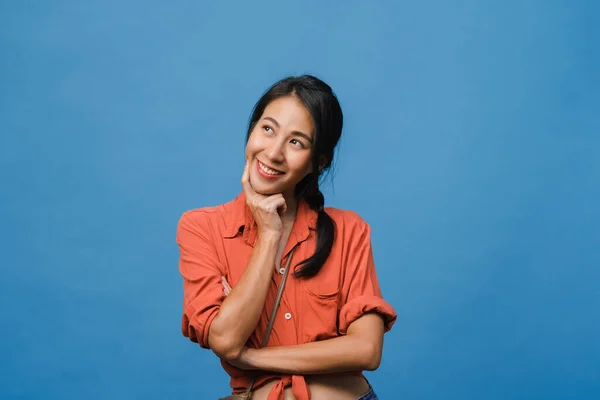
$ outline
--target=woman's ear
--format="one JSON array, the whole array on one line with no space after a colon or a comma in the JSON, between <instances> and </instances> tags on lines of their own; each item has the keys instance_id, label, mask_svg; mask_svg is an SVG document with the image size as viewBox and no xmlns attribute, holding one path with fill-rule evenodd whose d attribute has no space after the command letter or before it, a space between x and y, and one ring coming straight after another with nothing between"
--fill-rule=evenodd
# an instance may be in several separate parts
<instances>
[{"instance_id":1,"label":"woman's ear","mask_svg":"<svg viewBox=\"0 0 600 400\"><path fill-rule=\"evenodd\" d=\"M327 163L327 158L324 156L320 156L319 159L319 172L321 172L325 167Z\"/></svg>"}]
</instances>

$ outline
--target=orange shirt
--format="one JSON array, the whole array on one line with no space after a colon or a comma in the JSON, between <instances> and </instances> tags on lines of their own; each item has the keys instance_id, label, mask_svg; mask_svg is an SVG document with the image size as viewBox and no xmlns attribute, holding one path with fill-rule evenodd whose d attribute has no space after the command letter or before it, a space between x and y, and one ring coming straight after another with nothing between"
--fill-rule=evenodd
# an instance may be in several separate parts
<instances>
[{"instance_id":1,"label":"orange shirt","mask_svg":"<svg viewBox=\"0 0 600 400\"><path fill-rule=\"evenodd\" d=\"M329 339L346 334L349 325L365 313L376 312L384 318L386 332L391 328L397 317L393 307L382 299L372 255L369 225L357 214L351 211L326 207L325 211L332 217L336 226L336 234L331 253L319 273L308 279L296 279L290 272L267 346L288 346ZM223 275L234 289L247 265L257 239L256 225L246 203L244 192L231 201L219 206L202 208L185 212L178 223L177 236L180 252L179 268L183 277L184 289L182 328L183 335L209 349L208 340L209 328L225 297L221 280ZM316 229L317 213L309 208L306 202L300 200L295 221L282 257L281 265L285 266L290 250L295 247L291 268L314 253L316 242ZM264 308L254 332L248 340L248 347L259 348L264 335L282 276L274 268L272 282L267 295ZM293 385L296 392L308 393L303 377L259 373L255 388L275 378L280 380L280 384L274 386L272 395L278 398L286 386ZM231 378L230 383L234 393L243 393L252 378L249 372L235 368L225 361L220 362Z\"/></svg>"}]
</instances>

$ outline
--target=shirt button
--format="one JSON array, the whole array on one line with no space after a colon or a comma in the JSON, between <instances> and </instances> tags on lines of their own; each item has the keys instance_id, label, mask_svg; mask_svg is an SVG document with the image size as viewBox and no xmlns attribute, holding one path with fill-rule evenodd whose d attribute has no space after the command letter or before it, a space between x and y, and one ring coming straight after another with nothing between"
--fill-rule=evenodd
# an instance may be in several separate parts
<instances>
[{"instance_id":1,"label":"shirt button","mask_svg":"<svg viewBox=\"0 0 600 400\"><path fill-rule=\"evenodd\" d=\"M283 267L279 269L279 273L282 274L286 273L285 272L285 267L284 269Z\"/></svg>"},{"instance_id":2,"label":"shirt button","mask_svg":"<svg viewBox=\"0 0 600 400\"><path fill-rule=\"evenodd\" d=\"M292 317L291 313L287 312L289 313L287 313L284 315L285 319L290 320Z\"/></svg>"}]
</instances>

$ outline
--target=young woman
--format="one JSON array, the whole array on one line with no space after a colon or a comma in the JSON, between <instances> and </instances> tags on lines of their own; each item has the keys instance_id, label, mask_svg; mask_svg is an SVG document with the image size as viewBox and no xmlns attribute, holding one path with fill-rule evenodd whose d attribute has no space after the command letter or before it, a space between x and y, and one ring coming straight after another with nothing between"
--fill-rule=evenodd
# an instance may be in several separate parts
<instances>
[{"instance_id":1,"label":"young woman","mask_svg":"<svg viewBox=\"0 0 600 400\"><path fill-rule=\"evenodd\" d=\"M342 400L378 399L361 371L377 369L381 359L384 333L391 328L396 318L395 310L382 299L373 261L369 226L356 212L324 207L324 198L319 189L319 176L330 167L342 131L343 117L338 100L328 85L315 77L305 75L283 79L275 84L260 98L253 111L248 129L245 156L246 162L241 181L243 190L237 198L225 204L188 211L180 219L176 236L180 251L180 269L184 282L183 334L220 357L222 366L231 378L230 383L234 394L244 393L253 379L252 399ZM284 291L267 346L261 345L281 282L286 277ZM289 260L290 272L284 276Z\"/></svg>"}]
</instances>

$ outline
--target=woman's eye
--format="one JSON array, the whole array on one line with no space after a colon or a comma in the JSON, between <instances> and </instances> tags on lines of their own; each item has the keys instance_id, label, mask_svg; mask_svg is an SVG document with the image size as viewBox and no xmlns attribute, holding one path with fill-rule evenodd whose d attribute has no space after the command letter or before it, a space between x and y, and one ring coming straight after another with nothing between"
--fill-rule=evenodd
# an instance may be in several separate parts
<instances>
[{"instance_id":1,"label":"woman's eye","mask_svg":"<svg viewBox=\"0 0 600 400\"><path fill-rule=\"evenodd\" d=\"M297 139L293 139L289 142L295 145L296 146L300 147L304 147L303 143L302 143L298 140Z\"/></svg>"},{"instance_id":2,"label":"woman's eye","mask_svg":"<svg viewBox=\"0 0 600 400\"><path fill-rule=\"evenodd\" d=\"M263 128L265 131L266 132L271 133L273 132L272 128L268 126L264 126Z\"/></svg>"}]
</instances>

